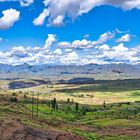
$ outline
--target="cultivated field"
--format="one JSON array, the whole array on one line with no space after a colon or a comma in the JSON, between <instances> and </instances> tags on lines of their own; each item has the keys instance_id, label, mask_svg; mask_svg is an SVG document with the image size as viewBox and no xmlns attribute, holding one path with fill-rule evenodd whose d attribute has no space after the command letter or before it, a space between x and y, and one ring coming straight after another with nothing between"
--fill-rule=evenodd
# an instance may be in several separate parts
<instances>
[{"instance_id":1,"label":"cultivated field","mask_svg":"<svg viewBox=\"0 0 140 140\"><path fill-rule=\"evenodd\" d=\"M110 81L104 81L93 84L64 84L42 85L34 87L18 89L10 91L10 92L14 92L18 93L20 91L25 94L29 92L29 94L32 93L39 93L40 95L40 99L53 100L51 99L55 98L60 101L67 101L68 97L69 98L72 100L81 104L96 105L103 104L104 100L107 103L126 102L132 102L139 101L140 99L140 81L138 78L138 80Z\"/></svg>"}]
</instances>

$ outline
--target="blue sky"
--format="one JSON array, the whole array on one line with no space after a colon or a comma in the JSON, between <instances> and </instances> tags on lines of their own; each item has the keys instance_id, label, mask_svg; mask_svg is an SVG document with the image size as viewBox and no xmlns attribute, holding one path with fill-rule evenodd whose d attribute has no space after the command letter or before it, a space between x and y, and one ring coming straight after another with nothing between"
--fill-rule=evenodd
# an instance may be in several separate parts
<instances>
[{"instance_id":1,"label":"blue sky","mask_svg":"<svg viewBox=\"0 0 140 140\"><path fill-rule=\"evenodd\" d=\"M94 63L104 64L105 63L123 63L127 62L128 63L139 64L140 62L139 46L140 42L140 27L139 29L140 21L140 4L139 0L118 0L118 2L114 2L114 0L89 0L85 1L81 0L68 0L66 3L62 0L56 0L52 1L48 0L15 0L0 0L0 51L1 55L0 59L0 63L15 64L27 63L32 64L53 63L69 64L73 63L78 64ZM69 59L65 60L64 57L69 57ZM44 55L43 53L45 49L46 53ZM6 11L4 16L3 12ZM117 57L119 53L120 57Z\"/></svg>"}]
</instances>

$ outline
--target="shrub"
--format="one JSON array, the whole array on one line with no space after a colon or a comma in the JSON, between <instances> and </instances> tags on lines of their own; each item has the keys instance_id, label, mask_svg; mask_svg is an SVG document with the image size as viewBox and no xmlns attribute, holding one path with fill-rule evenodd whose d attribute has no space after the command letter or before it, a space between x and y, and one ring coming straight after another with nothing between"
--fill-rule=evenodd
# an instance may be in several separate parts
<instances>
[{"instance_id":1,"label":"shrub","mask_svg":"<svg viewBox=\"0 0 140 140\"><path fill-rule=\"evenodd\" d=\"M13 102L17 103L18 99L15 97L13 98L11 98L10 101Z\"/></svg>"},{"instance_id":2,"label":"shrub","mask_svg":"<svg viewBox=\"0 0 140 140\"><path fill-rule=\"evenodd\" d=\"M17 96L17 93L12 93L12 96Z\"/></svg>"}]
</instances>

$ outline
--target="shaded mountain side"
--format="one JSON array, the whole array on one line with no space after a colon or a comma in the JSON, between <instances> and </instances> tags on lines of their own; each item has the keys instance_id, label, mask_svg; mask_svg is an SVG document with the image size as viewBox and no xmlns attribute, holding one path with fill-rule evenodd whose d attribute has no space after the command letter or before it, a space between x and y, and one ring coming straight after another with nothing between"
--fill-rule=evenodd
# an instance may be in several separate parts
<instances>
[{"instance_id":1,"label":"shaded mountain side","mask_svg":"<svg viewBox=\"0 0 140 140\"><path fill-rule=\"evenodd\" d=\"M29 81L20 80L16 81L17 80L13 81L15 80L9 82L8 84L8 88L12 89L16 89L25 88L32 87L45 84L50 84L50 81L41 80L35 79L37 80L34 79Z\"/></svg>"},{"instance_id":2,"label":"shaded mountain side","mask_svg":"<svg viewBox=\"0 0 140 140\"><path fill-rule=\"evenodd\" d=\"M27 88L36 86L41 85L48 84L46 85L57 84L70 84L81 85L83 86L79 89L77 89L79 91L94 91L92 90L101 91L124 91L139 90L140 88L140 79L133 79L111 80L96 80L93 78L86 78L82 77L80 78L76 78L60 80L56 80L55 82L51 82L50 80L35 80L35 79L27 81L24 81L24 79L16 81L9 81L8 84L7 83L9 89L14 89ZM86 84L85 88L84 88L83 84ZM68 89L68 93L70 91L69 87ZM86 85L89 84L89 86ZM64 90L67 91L67 89ZM72 88L71 90L73 90ZM61 92L63 92L62 90Z\"/></svg>"},{"instance_id":3,"label":"shaded mountain side","mask_svg":"<svg viewBox=\"0 0 140 140\"><path fill-rule=\"evenodd\" d=\"M77 88L70 88L72 89L67 88L58 90L55 91L57 92L63 92L67 93L80 92L88 92L92 91L105 92L118 92L127 91L140 90L140 79L132 79L116 80L95 80L91 78L73 78L75 79L71 79L67 81L63 80L65 81L60 81L62 85L63 84L77 84L81 85ZM89 85L84 85L87 84Z\"/></svg>"}]
</instances>

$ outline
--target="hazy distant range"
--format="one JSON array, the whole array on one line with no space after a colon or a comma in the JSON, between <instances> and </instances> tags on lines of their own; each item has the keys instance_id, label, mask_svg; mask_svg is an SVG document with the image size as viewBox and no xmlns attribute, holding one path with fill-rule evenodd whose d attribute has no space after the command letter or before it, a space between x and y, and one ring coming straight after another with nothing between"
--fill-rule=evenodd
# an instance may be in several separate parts
<instances>
[{"instance_id":1,"label":"hazy distant range","mask_svg":"<svg viewBox=\"0 0 140 140\"><path fill-rule=\"evenodd\" d=\"M15 66L3 64L0 64L0 79L24 79L32 79L39 78L46 79L59 80L75 78L93 78L97 80L105 80L124 79L139 79L140 77L140 63L139 65L121 64L111 64L99 65L95 64L81 65L46 65L48 64L40 65L34 65L24 64Z\"/></svg>"}]
</instances>

